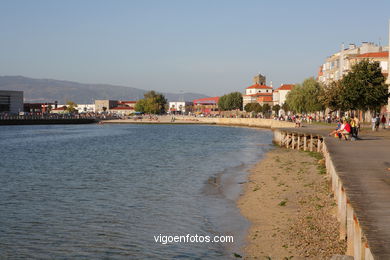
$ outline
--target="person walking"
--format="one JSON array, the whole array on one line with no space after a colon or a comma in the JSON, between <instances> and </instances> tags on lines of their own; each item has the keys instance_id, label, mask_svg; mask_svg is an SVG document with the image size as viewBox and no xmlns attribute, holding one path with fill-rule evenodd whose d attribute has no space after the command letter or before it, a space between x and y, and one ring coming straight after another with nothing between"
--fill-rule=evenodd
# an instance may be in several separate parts
<instances>
[{"instance_id":1,"label":"person walking","mask_svg":"<svg viewBox=\"0 0 390 260\"><path fill-rule=\"evenodd\" d=\"M356 128L355 131L355 136L357 139L360 129L360 121L358 117L356 116L354 116L353 120Z\"/></svg>"},{"instance_id":2,"label":"person walking","mask_svg":"<svg viewBox=\"0 0 390 260\"><path fill-rule=\"evenodd\" d=\"M351 129L351 140L356 140L357 136L357 127L355 119L354 121L355 117L356 116L352 116L351 119L350 123Z\"/></svg>"},{"instance_id":3,"label":"person walking","mask_svg":"<svg viewBox=\"0 0 390 260\"><path fill-rule=\"evenodd\" d=\"M383 130L384 128L385 130L386 120L387 122L385 115L382 115L381 122Z\"/></svg>"}]
</instances>

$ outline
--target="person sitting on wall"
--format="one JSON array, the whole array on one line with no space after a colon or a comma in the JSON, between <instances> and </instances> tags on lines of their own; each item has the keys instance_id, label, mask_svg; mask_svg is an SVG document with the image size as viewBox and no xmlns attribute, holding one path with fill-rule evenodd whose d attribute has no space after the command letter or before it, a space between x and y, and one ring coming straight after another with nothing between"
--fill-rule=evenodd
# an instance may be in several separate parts
<instances>
[{"instance_id":1,"label":"person sitting on wall","mask_svg":"<svg viewBox=\"0 0 390 260\"><path fill-rule=\"evenodd\" d=\"M348 140L347 136L349 136L351 132L351 126L348 122L347 120L344 120L342 127L341 126L342 130L339 133L342 135L340 136L346 140Z\"/></svg>"},{"instance_id":2,"label":"person sitting on wall","mask_svg":"<svg viewBox=\"0 0 390 260\"><path fill-rule=\"evenodd\" d=\"M330 134L329 132L329 136L332 136L339 137L339 131L341 127L342 126L341 121L337 121L337 126L334 131L333 130Z\"/></svg>"}]
</instances>

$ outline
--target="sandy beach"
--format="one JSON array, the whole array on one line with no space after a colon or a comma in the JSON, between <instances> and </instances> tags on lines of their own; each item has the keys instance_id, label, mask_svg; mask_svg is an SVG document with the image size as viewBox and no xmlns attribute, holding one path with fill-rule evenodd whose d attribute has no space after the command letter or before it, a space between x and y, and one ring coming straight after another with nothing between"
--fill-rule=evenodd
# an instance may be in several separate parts
<instances>
[{"instance_id":1,"label":"sandy beach","mask_svg":"<svg viewBox=\"0 0 390 260\"><path fill-rule=\"evenodd\" d=\"M332 193L329 188L324 166L320 154L276 148L266 154L265 158L256 164L251 170L243 194L237 202L242 214L251 222L251 227L248 233L244 259L326 259L335 254L344 254L346 249L345 241L339 239L339 225L335 216L336 208Z\"/></svg>"}]
</instances>

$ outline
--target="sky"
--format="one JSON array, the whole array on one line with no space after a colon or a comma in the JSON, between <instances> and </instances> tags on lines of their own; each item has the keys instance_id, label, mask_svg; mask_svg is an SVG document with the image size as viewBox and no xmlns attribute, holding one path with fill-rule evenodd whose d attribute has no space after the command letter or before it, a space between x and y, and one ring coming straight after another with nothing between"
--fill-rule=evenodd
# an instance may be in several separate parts
<instances>
[{"instance_id":1,"label":"sky","mask_svg":"<svg viewBox=\"0 0 390 260\"><path fill-rule=\"evenodd\" d=\"M115 0L111 1L97 0L33 0L0 0L0 75L18 75L35 78L47 78L88 83L101 83L127 86L164 92L194 92L214 96L236 91L244 92L245 87L252 85L252 77L259 72L267 77L267 84L276 87L283 83L300 83L306 78L316 75L319 67L326 58L340 49L342 43L359 43L366 41L387 45L389 36L390 0L358 1L272 0L239 0Z\"/></svg>"}]
</instances>

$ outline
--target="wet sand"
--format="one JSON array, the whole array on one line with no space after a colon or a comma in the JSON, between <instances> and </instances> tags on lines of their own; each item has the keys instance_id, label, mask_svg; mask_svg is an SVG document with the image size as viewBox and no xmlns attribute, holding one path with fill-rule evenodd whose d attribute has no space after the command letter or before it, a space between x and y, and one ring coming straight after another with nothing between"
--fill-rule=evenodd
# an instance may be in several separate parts
<instances>
[{"instance_id":1,"label":"wet sand","mask_svg":"<svg viewBox=\"0 0 390 260\"><path fill-rule=\"evenodd\" d=\"M266 154L265 158L256 164L250 171L248 182L245 186L243 195L238 199L237 203L241 212L251 223L251 227L247 236L247 243L244 249L244 259L251 259L326 259L335 254L345 254L346 242L339 239L339 224L335 216L337 206L331 193L320 154L276 148Z\"/></svg>"}]
</instances>

